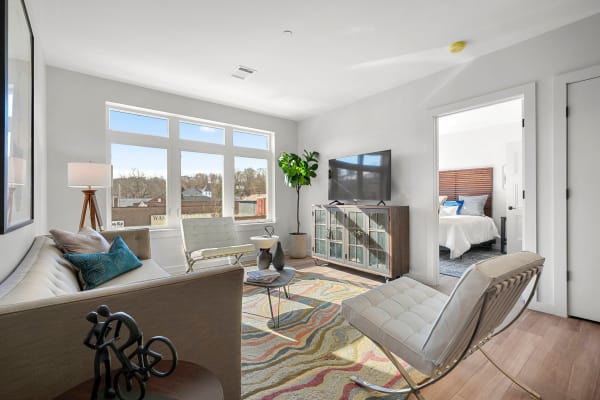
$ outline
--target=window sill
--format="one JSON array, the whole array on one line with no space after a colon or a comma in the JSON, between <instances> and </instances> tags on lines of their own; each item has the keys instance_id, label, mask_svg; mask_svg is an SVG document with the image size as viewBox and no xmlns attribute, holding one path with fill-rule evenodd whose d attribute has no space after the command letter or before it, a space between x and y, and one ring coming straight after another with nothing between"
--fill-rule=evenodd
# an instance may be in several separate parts
<instances>
[{"instance_id":1,"label":"window sill","mask_svg":"<svg viewBox=\"0 0 600 400\"><path fill-rule=\"evenodd\" d=\"M178 226L137 226L133 227L120 228L123 230L129 229L133 229L148 228L152 237L173 237L181 235L181 228ZM272 220L267 221L259 221L239 222L235 222L234 224L236 231L244 232L245 231L251 231L264 228L265 226L277 224Z\"/></svg>"},{"instance_id":2,"label":"window sill","mask_svg":"<svg viewBox=\"0 0 600 400\"><path fill-rule=\"evenodd\" d=\"M276 224L276 221L270 220L266 221L259 221L239 222L235 222L235 226L237 231L246 231L255 230L260 228L264 228L265 226L272 225Z\"/></svg>"}]
</instances>

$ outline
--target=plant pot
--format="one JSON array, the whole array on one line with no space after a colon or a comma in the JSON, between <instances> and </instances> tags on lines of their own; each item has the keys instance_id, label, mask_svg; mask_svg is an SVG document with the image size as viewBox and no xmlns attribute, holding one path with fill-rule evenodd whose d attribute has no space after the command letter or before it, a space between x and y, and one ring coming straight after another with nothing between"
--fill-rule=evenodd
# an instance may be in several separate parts
<instances>
[{"instance_id":1,"label":"plant pot","mask_svg":"<svg viewBox=\"0 0 600 400\"><path fill-rule=\"evenodd\" d=\"M289 254L291 258L305 258L307 254L307 237L306 233L290 233L290 243Z\"/></svg>"}]
</instances>

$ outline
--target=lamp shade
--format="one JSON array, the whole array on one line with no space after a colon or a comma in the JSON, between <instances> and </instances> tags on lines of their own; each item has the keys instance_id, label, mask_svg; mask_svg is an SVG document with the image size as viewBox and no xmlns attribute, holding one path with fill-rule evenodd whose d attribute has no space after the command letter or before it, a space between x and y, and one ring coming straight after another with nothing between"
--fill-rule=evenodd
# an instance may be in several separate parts
<instances>
[{"instance_id":1,"label":"lamp shade","mask_svg":"<svg viewBox=\"0 0 600 400\"><path fill-rule=\"evenodd\" d=\"M94 163L88 162L70 162L68 165L68 187L91 187L100 188L109 186L110 182L111 165L109 164Z\"/></svg>"}]
</instances>

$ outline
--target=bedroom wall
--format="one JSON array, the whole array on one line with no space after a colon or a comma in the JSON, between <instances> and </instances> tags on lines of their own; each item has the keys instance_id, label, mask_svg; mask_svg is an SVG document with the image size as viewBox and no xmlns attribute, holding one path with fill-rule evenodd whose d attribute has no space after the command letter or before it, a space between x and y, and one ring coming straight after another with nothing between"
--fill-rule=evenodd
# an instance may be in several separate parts
<instances>
[{"instance_id":1,"label":"bedroom wall","mask_svg":"<svg viewBox=\"0 0 600 400\"><path fill-rule=\"evenodd\" d=\"M67 187L67 162L74 161L108 162L105 117L105 105L107 101L266 130L275 132L275 156L284 151L295 151L297 140L297 123L293 121L190 98L184 97L52 67L48 67L48 117L48 183L53 189L48 194L48 227L74 231L78 226L83 198L80 190ZM172 271L183 268L185 261L183 254L180 229L158 229L151 232L153 257L162 266ZM292 230L293 218L295 211L294 191L285 186L281 172L276 167L275 184L276 231L282 235ZM263 233L263 224L238 226L242 237ZM98 191L98 200L103 216L107 216L106 205L106 188Z\"/></svg>"},{"instance_id":2,"label":"bedroom wall","mask_svg":"<svg viewBox=\"0 0 600 400\"><path fill-rule=\"evenodd\" d=\"M493 188L492 217L500 231L500 216L506 216L506 189L503 184L503 167L507 161L507 153L506 148L507 144L521 140L522 130L520 125L515 123L490 126L485 128L444 134L439 136L438 146L439 150L439 170L445 170L484 167L493 167ZM499 240L494 246L499 247Z\"/></svg>"},{"instance_id":3,"label":"bedroom wall","mask_svg":"<svg viewBox=\"0 0 600 400\"><path fill-rule=\"evenodd\" d=\"M34 172L34 223L9 233L0 236L0 254L2 255L0 265L0 282L9 274L10 274L28 250L32 243L35 236L46 232L46 121L46 81L45 62L39 39L36 37L34 44ZM31 20L34 37L36 36L35 21Z\"/></svg>"},{"instance_id":4,"label":"bedroom wall","mask_svg":"<svg viewBox=\"0 0 600 400\"><path fill-rule=\"evenodd\" d=\"M537 135L537 228L538 252L547 258L538 293L538 300L545 310L559 312L555 303L553 279L554 268L552 235L554 206L551 200L553 195L553 80L558 74L600 63L600 13L578 22L527 41L482 57L452 69L370 97L301 122L299 126L298 148L320 150L323 159L360 152L391 148L393 156L392 204L410 205L410 274L425 281L434 281L437 269L426 241L437 234L430 204L435 191L434 178L436 172L434 168L435 146L432 121L425 119L428 111L437 107L536 81ZM327 173L321 173L302 198L302 218L305 224L310 224L310 205L327 201Z\"/></svg>"}]
</instances>

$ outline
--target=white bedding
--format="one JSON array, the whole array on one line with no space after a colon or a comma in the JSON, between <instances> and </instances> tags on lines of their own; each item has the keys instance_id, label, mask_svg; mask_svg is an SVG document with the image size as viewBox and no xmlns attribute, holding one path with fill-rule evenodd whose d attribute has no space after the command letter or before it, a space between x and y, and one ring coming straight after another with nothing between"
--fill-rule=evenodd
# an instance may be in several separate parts
<instances>
[{"instance_id":1,"label":"white bedding","mask_svg":"<svg viewBox=\"0 0 600 400\"><path fill-rule=\"evenodd\" d=\"M498 238L499 234L497 228L492 218L484 216L458 215L439 217L439 245L450 249L450 258L455 258L459 257L468 250L469 250L472 244L477 244Z\"/></svg>"}]
</instances>

